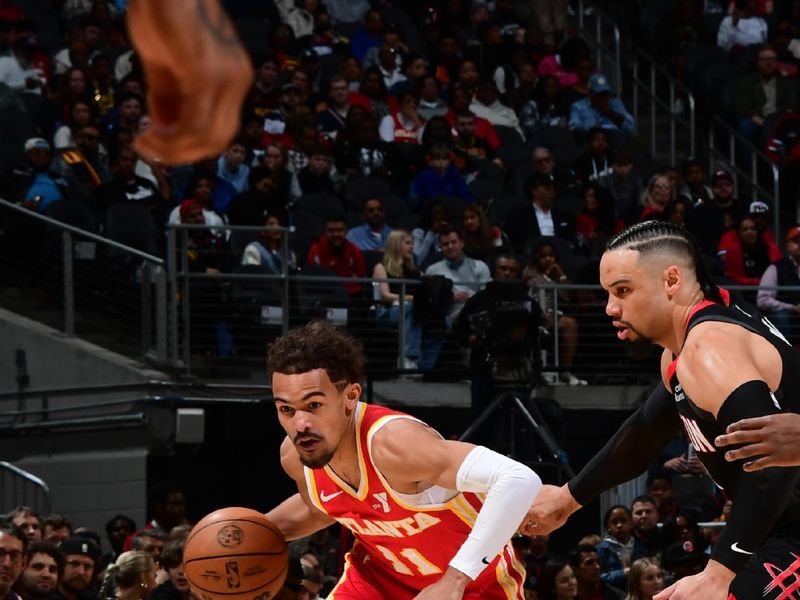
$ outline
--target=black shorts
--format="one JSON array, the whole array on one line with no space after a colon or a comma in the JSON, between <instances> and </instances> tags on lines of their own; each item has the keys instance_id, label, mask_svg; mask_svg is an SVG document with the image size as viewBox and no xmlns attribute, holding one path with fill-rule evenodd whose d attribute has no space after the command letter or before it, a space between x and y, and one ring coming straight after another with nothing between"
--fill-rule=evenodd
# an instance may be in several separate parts
<instances>
[{"instance_id":1,"label":"black shorts","mask_svg":"<svg viewBox=\"0 0 800 600\"><path fill-rule=\"evenodd\" d=\"M769 538L753 556L742 571L737 575L731 584L729 600L800 600L800 540L796 538L776 535Z\"/></svg>"}]
</instances>

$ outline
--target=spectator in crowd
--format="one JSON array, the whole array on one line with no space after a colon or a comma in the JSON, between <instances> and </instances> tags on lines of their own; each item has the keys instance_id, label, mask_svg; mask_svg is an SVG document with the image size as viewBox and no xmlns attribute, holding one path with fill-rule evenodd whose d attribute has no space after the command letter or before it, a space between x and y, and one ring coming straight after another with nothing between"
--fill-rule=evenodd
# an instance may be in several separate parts
<instances>
[{"instance_id":1,"label":"spectator in crowd","mask_svg":"<svg viewBox=\"0 0 800 600\"><path fill-rule=\"evenodd\" d=\"M684 542L689 541L693 542L698 549L702 551L705 546L705 541L698 526L697 521L689 511L677 510L675 513L664 521L661 529L662 543L665 548L676 542Z\"/></svg>"},{"instance_id":2,"label":"spectator in crowd","mask_svg":"<svg viewBox=\"0 0 800 600\"><path fill-rule=\"evenodd\" d=\"M713 194L711 188L707 185L705 168L702 162L698 159L690 158L683 164L683 176L684 184L678 187L677 192L678 196L682 196L689 200L692 205L700 204L711 201Z\"/></svg>"},{"instance_id":3,"label":"spectator in crowd","mask_svg":"<svg viewBox=\"0 0 800 600\"><path fill-rule=\"evenodd\" d=\"M738 50L754 44L763 44L767 39L767 24L763 18L758 15L758 0L735 0L733 13L723 18L720 24L717 36L717 45L727 52L735 49Z\"/></svg>"},{"instance_id":4,"label":"spectator in crowd","mask_svg":"<svg viewBox=\"0 0 800 600\"><path fill-rule=\"evenodd\" d=\"M0 598L7 598L14 600L18 598L12 588L24 569L26 562L26 553L28 542L25 534L13 525L0 522L0 562L3 566L4 576L0 578Z\"/></svg>"},{"instance_id":5,"label":"spectator in crowd","mask_svg":"<svg viewBox=\"0 0 800 600\"><path fill-rule=\"evenodd\" d=\"M38 541L29 541L27 546L25 566L15 585L15 589L23 600L46 600L57 591L60 575L64 569L64 555L55 545Z\"/></svg>"},{"instance_id":6,"label":"spectator in crowd","mask_svg":"<svg viewBox=\"0 0 800 600\"><path fill-rule=\"evenodd\" d=\"M593 61L587 56L583 56L578 59L576 65L576 71L577 79L576 83L562 92L562 98L565 104L569 106L580 100L589 98L590 94L589 81L595 69Z\"/></svg>"},{"instance_id":7,"label":"spectator in crowd","mask_svg":"<svg viewBox=\"0 0 800 600\"><path fill-rule=\"evenodd\" d=\"M136 162L138 157L132 147L128 146L119 149L112 164L112 178L109 182L102 184L97 191L96 198L97 214L101 215L112 205L118 203L131 203L146 207L156 216L157 222L163 222L164 202L159 190L150 180L140 176L135 173Z\"/></svg>"},{"instance_id":8,"label":"spectator in crowd","mask_svg":"<svg viewBox=\"0 0 800 600\"><path fill-rule=\"evenodd\" d=\"M425 275L441 275L453 281L453 304L449 312L447 324L449 330L469 298L482 289L492 279L488 266L482 261L467 257L464 253L465 242L461 233L457 229L450 227L442 230L439 237L443 255L443 260L433 264L425 270Z\"/></svg>"},{"instance_id":9,"label":"spectator in crowd","mask_svg":"<svg viewBox=\"0 0 800 600\"><path fill-rule=\"evenodd\" d=\"M578 321L573 317L566 315L560 310L554 311L552 290L544 291L544 300L540 302L543 313L543 324L549 337L559 335L560 366L564 368L558 377L561 381L570 385L586 385L586 381L576 377L569 371L573 366L577 352L579 333ZM523 276L529 286L531 296L541 298L538 285L555 283L568 284L569 280L559 262L558 252L552 242L542 239L534 247ZM560 306L568 304L571 298L567 290L558 290Z\"/></svg>"},{"instance_id":10,"label":"spectator in crowd","mask_svg":"<svg viewBox=\"0 0 800 600\"><path fill-rule=\"evenodd\" d=\"M658 511L654 500L650 496L642 495L637 497L633 500L631 508L632 522L632 535L636 542L644 548L647 556L654 557L661 551L661 544L658 525Z\"/></svg>"},{"instance_id":11,"label":"spectator in crowd","mask_svg":"<svg viewBox=\"0 0 800 600\"><path fill-rule=\"evenodd\" d=\"M276 141L266 144L264 154L260 164L270 173L276 195L285 205L289 202L291 188L292 174L288 169L288 151L284 145L279 142Z\"/></svg>"},{"instance_id":12,"label":"spectator in crowd","mask_svg":"<svg viewBox=\"0 0 800 600\"><path fill-rule=\"evenodd\" d=\"M371 115L367 114L362 117L353 119L353 130L352 138L344 139L344 135L340 134L335 152L337 169L340 173L349 178L361 176L373 176L385 178L393 182L406 181L404 174L410 169L398 157L395 145L381 139L377 122ZM350 112L352 116L357 111L355 107Z\"/></svg>"},{"instance_id":13,"label":"spectator in crowd","mask_svg":"<svg viewBox=\"0 0 800 600\"><path fill-rule=\"evenodd\" d=\"M634 561L630 568L630 572L628 580L628 594L624 600L653 600L653 596L660 592L664 589L664 577L659 563L651 558L644 557Z\"/></svg>"},{"instance_id":14,"label":"spectator in crowd","mask_svg":"<svg viewBox=\"0 0 800 600\"><path fill-rule=\"evenodd\" d=\"M132 550L147 553L157 564L160 560L161 553L166 542L166 535L155 529L144 528L135 533L131 540L131 546Z\"/></svg>"},{"instance_id":15,"label":"spectator in crowd","mask_svg":"<svg viewBox=\"0 0 800 600\"><path fill-rule=\"evenodd\" d=\"M60 515L53 513L44 519L43 524L43 528L42 541L49 542L58 545L66 539L72 536L73 525L70 521Z\"/></svg>"},{"instance_id":16,"label":"spectator in crowd","mask_svg":"<svg viewBox=\"0 0 800 600\"><path fill-rule=\"evenodd\" d=\"M399 312L400 302L404 303L405 351L403 366L406 370L421 368L429 369L434 365L422 360L422 326L414 317L413 306L414 286L406 286L404 298L400 298L401 288L399 284L386 281L378 284L380 301L376 314L378 325L384 327L397 327L399 322ZM407 231L396 230L389 233L383 258L374 266L372 277L376 279L418 279L421 273L414 263L412 236Z\"/></svg>"},{"instance_id":17,"label":"spectator in crowd","mask_svg":"<svg viewBox=\"0 0 800 600\"><path fill-rule=\"evenodd\" d=\"M662 566L673 581L677 581L685 577L695 575L703 571L709 559L709 555L705 554L693 541L676 541L665 548L662 559Z\"/></svg>"},{"instance_id":18,"label":"spectator in crowd","mask_svg":"<svg viewBox=\"0 0 800 600\"><path fill-rule=\"evenodd\" d=\"M598 557L600 562L602 579L609 586L621 591L625 591L632 562L647 555L646 549L638 543L632 533L632 523L631 514L627 507L620 505L615 505L608 509L604 518L604 523L606 530L606 536L597 548Z\"/></svg>"},{"instance_id":19,"label":"spectator in crowd","mask_svg":"<svg viewBox=\"0 0 800 600\"><path fill-rule=\"evenodd\" d=\"M81 198L90 203L95 191L104 183L110 180L111 174L106 159L99 154L100 140L100 133L97 127L93 125L86 125L78 130L75 147L62 149L57 154L51 167L54 172L65 178L70 186Z\"/></svg>"},{"instance_id":20,"label":"spectator in crowd","mask_svg":"<svg viewBox=\"0 0 800 600\"><path fill-rule=\"evenodd\" d=\"M591 76L589 80L589 97L575 102L570 109L569 126L571 130L586 131L596 127L630 133L634 131L634 120L620 99L611 97L611 88L605 75L597 73Z\"/></svg>"},{"instance_id":21,"label":"spectator in crowd","mask_svg":"<svg viewBox=\"0 0 800 600\"><path fill-rule=\"evenodd\" d=\"M430 74L426 74L422 79L419 89L420 98L419 113L422 118L426 121L430 121L431 118L437 116L443 116L447 113L448 109L447 103L441 97L439 83L434 75Z\"/></svg>"},{"instance_id":22,"label":"spectator in crowd","mask_svg":"<svg viewBox=\"0 0 800 600\"><path fill-rule=\"evenodd\" d=\"M667 203L661 216L664 220L681 226L693 232L693 227L690 218L692 211L692 204L684 195L677 198Z\"/></svg>"},{"instance_id":23,"label":"spectator in crowd","mask_svg":"<svg viewBox=\"0 0 800 600\"><path fill-rule=\"evenodd\" d=\"M307 265L329 269L342 277L366 277L366 266L363 254L360 249L346 238L347 229L343 215L330 215L325 218L324 229L324 234L315 242L310 247L307 259ZM346 282L345 286L350 297L356 297L362 292L362 284L355 282Z\"/></svg>"},{"instance_id":24,"label":"spectator in crowd","mask_svg":"<svg viewBox=\"0 0 800 600\"><path fill-rule=\"evenodd\" d=\"M698 243L705 254L709 256L715 256L719 242L725 231L731 229L745 215L745 208L734 195L734 184L732 175L726 170L717 170L712 177L711 186L713 195L711 202L705 202L696 206L692 212L691 220L694 225Z\"/></svg>"},{"instance_id":25,"label":"spectator in crowd","mask_svg":"<svg viewBox=\"0 0 800 600\"><path fill-rule=\"evenodd\" d=\"M554 558L547 561L542 569L541 574L537 583L538 600L575 600L579 598L578 593L578 582L573 567L567 560Z\"/></svg>"},{"instance_id":26,"label":"spectator in crowd","mask_svg":"<svg viewBox=\"0 0 800 600\"><path fill-rule=\"evenodd\" d=\"M425 77L427 73L427 63L424 57L420 54L416 52L407 52L402 55L402 74L405 78L405 80L397 82L390 88L390 92L395 95L407 90L413 90L420 92Z\"/></svg>"},{"instance_id":27,"label":"spectator in crowd","mask_svg":"<svg viewBox=\"0 0 800 600\"><path fill-rule=\"evenodd\" d=\"M419 226L412 231L414 259L415 263L423 270L428 266L442 259L442 254L439 239L441 232L447 227L451 226L446 208L442 202L434 199L424 206Z\"/></svg>"},{"instance_id":28,"label":"spectator in crowd","mask_svg":"<svg viewBox=\"0 0 800 600\"><path fill-rule=\"evenodd\" d=\"M465 182L463 177L453 163L453 155L451 150L443 144L435 144L430 150L427 156L429 167L420 172L414 179L410 192L411 198L415 199L423 206L427 200L440 196L453 196L462 198L466 203L474 201L474 197Z\"/></svg>"},{"instance_id":29,"label":"spectator in crowd","mask_svg":"<svg viewBox=\"0 0 800 600\"><path fill-rule=\"evenodd\" d=\"M249 167L244 163L246 156L246 143L241 138L237 138L230 143L226 152L217 160L217 176L231 184L238 194L248 190Z\"/></svg>"},{"instance_id":30,"label":"spectator in crowd","mask_svg":"<svg viewBox=\"0 0 800 600\"><path fill-rule=\"evenodd\" d=\"M515 129L519 134L524 142L524 135L517 116L511 108L501 103L498 97L498 93L497 86L494 80L490 78L484 78L478 84L475 98L468 108L477 116L483 118L490 122L495 127L501 126Z\"/></svg>"},{"instance_id":31,"label":"spectator in crowd","mask_svg":"<svg viewBox=\"0 0 800 600\"><path fill-rule=\"evenodd\" d=\"M204 225L206 227L198 228L193 227L185 230L185 243L178 242L180 247L185 246L189 272L212 274L218 273L223 270L221 254L224 244L223 238L220 233L208 227L205 217L203 204L195 199L187 199L182 202L179 207L180 224L197 226Z\"/></svg>"},{"instance_id":32,"label":"spectator in crowd","mask_svg":"<svg viewBox=\"0 0 800 600\"><path fill-rule=\"evenodd\" d=\"M492 225L484 209L476 203L463 207L461 215L461 227L463 231L465 244L465 253L468 257L480 260L490 264L494 256L510 251L510 241L500 228Z\"/></svg>"},{"instance_id":33,"label":"spectator in crowd","mask_svg":"<svg viewBox=\"0 0 800 600\"><path fill-rule=\"evenodd\" d=\"M614 200L615 215L627 224L635 222L638 218L640 213L639 203L642 193L642 185L641 180L635 173L632 154L626 150L622 150L612 159L611 172L597 179L602 186L609 190Z\"/></svg>"},{"instance_id":34,"label":"spectator in crowd","mask_svg":"<svg viewBox=\"0 0 800 600\"><path fill-rule=\"evenodd\" d=\"M753 218L745 215L737 225L738 243L727 247L723 257L725 268L725 274L739 284L746 285L757 285L760 281L768 266L779 261L782 255L778 247L772 242L767 241L763 233L759 231Z\"/></svg>"},{"instance_id":35,"label":"spectator in crowd","mask_svg":"<svg viewBox=\"0 0 800 600\"><path fill-rule=\"evenodd\" d=\"M579 544L569 555L569 562L575 574L578 585L578 600L619 600L619 595L607 586L601 577L601 569L596 547L588 544Z\"/></svg>"},{"instance_id":36,"label":"spectator in crowd","mask_svg":"<svg viewBox=\"0 0 800 600\"><path fill-rule=\"evenodd\" d=\"M567 213L558 208L556 200L556 188L553 180L550 176L535 175L529 183L529 192L531 200L531 206L514 211L508 218L507 231L515 251L522 253L525 243L530 239L542 236L547 237L559 237L570 243L574 241L575 231L574 219Z\"/></svg>"},{"instance_id":37,"label":"spectator in crowd","mask_svg":"<svg viewBox=\"0 0 800 600\"><path fill-rule=\"evenodd\" d=\"M475 115L470 110L456 114L455 135L453 139L454 143L454 164L461 173L471 173L479 171L492 161L502 167L502 162L495 157L495 153L487 141L478 137L475 133Z\"/></svg>"},{"instance_id":38,"label":"spectator in crowd","mask_svg":"<svg viewBox=\"0 0 800 600\"><path fill-rule=\"evenodd\" d=\"M558 78L553 74L543 76L537 81L534 94L535 100L535 107L529 103L520 110L520 119L523 123L523 127L528 131L535 132L550 127L558 127L567 128L569 119L569 106L563 100Z\"/></svg>"},{"instance_id":39,"label":"spectator in crowd","mask_svg":"<svg viewBox=\"0 0 800 600\"><path fill-rule=\"evenodd\" d=\"M283 216L287 211L287 204L279 189L275 186L275 177L268 169L259 166L251 169L249 189L245 192L236 196L232 202L227 216L232 225L261 225L268 216L274 215Z\"/></svg>"},{"instance_id":40,"label":"spectator in crowd","mask_svg":"<svg viewBox=\"0 0 800 600\"><path fill-rule=\"evenodd\" d=\"M350 39L350 51L356 59L363 62L370 48L377 47L381 45L384 24L380 12L376 9L372 9L367 11L364 17L364 28L355 33Z\"/></svg>"},{"instance_id":41,"label":"spectator in crowd","mask_svg":"<svg viewBox=\"0 0 800 600\"><path fill-rule=\"evenodd\" d=\"M120 555L115 562L107 567L104 580L100 592L101 599L110 597L112 582L115 590L113 596L119 600L147 600L150 594L156 587L156 576L158 565L149 554L139 551L128 551Z\"/></svg>"},{"instance_id":42,"label":"spectator in crowd","mask_svg":"<svg viewBox=\"0 0 800 600\"><path fill-rule=\"evenodd\" d=\"M576 235L588 245L599 250L609 238L623 230L624 224L621 219L615 218L615 212L612 198L609 192L597 182L590 182L585 186L584 195L585 202L583 210L576 216Z\"/></svg>"},{"instance_id":43,"label":"spectator in crowd","mask_svg":"<svg viewBox=\"0 0 800 600\"><path fill-rule=\"evenodd\" d=\"M60 543L59 548L64 555L64 570L58 586L58 591L51 596L52 600L98 600L97 595L91 590L100 558L100 550L92 539L81 537L70 537Z\"/></svg>"},{"instance_id":44,"label":"spectator in crowd","mask_svg":"<svg viewBox=\"0 0 800 600\"><path fill-rule=\"evenodd\" d=\"M115 107L110 110L103 122L106 137L114 140L121 131L134 135L138 130L140 120L144 113L144 100L138 93L128 92L119 96L116 100Z\"/></svg>"},{"instance_id":45,"label":"spectator in crowd","mask_svg":"<svg viewBox=\"0 0 800 600\"><path fill-rule=\"evenodd\" d=\"M648 475L646 486L647 495L655 501L658 512L658 521L661 523L678 512L679 508L673 494L673 489L671 477L665 470L654 470Z\"/></svg>"},{"instance_id":46,"label":"spectator in crowd","mask_svg":"<svg viewBox=\"0 0 800 600\"><path fill-rule=\"evenodd\" d=\"M168 579L154 588L149 596L149 600L190 600L193 596L183 565L184 540L174 540L165 544L161 557L160 567L168 573Z\"/></svg>"},{"instance_id":47,"label":"spectator in crowd","mask_svg":"<svg viewBox=\"0 0 800 600\"><path fill-rule=\"evenodd\" d=\"M466 89L461 87L456 87L451 92L448 111L445 115L445 117L452 128L455 128L457 115L475 111L471 110L472 97ZM486 119L475 115L475 129L474 133L476 137L487 142L493 150L497 150L500 145L500 141L492 124Z\"/></svg>"},{"instance_id":48,"label":"spectator in crowd","mask_svg":"<svg viewBox=\"0 0 800 600\"><path fill-rule=\"evenodd\" d=\"M280 92L278 82L280 67L280 61L274 53L267 53L257 64L255 80L244 103L244 113L263 120L267 113L278 109Z\"/></svg>"},{"instance_id":49,"label":"spectator in crowd","mask_svg":"<svg viewBox=\"0 0 800 600\"><path fill-rule=\"evenodd\" d=\"M421 141L425 123L418 111L419 101L415 92L408 91L400 94L398 98L398 110L383 118L380 123L379 128L381 137L384 141L402 144L418 145Z\"/></svg>"},{"instance_id":50,"label":"spectator in crowd","mask_svg":"<svg viewBox=\"0 0 800 600\"><path fill-rule=\"evenodd\" d=\"M665 208L672 198L673 194L673 186L670 180L666 175L660 174L656 174L650 180L642 195L640 203L642 210L638 220L643 221L661 218Z\"/></svg>"},{"instance_id":51,"label":"spectator in crowd","mask_svg":"<svg viewBox=\"0 0 800 600\"><path fill-rule=\"evenodd\" d=\"M794 83L779 72L777 66L777 52L772 45L764 45L758 49L755 71L742 76L736 83L736 110L739 121L738 130L755 145L761 146L765 125L767 130L784 112L797 110L797 98Z\"/></svg>"},{"instance_id":52,"label":"spectator in crowd","mask_svg":"<svg viewBox=\"0 0 800 600\"><path fill-rule=\"evenodd\" d=\"M345 127L345 123L350 107L350 103L349 99L350 93L346 79L342 76L338 75L334 75L329 82L327 109L317 114L316 118L318 127L321 132L333 137Z\"/></svg>"},{"instance_id":53,"label":"spectator in crowd","mask_svg":"<svg viewBox=\"0 0 800 600\"><path fill-rule=\"evenodd\" d=\"M382 76L384 85L391 93L397 85L406 82L406 77L401 70L402 58L397 48L390 45L384 41L378 52L378 66Z\"/></svg>"},{"instance_id":54,"label":"spectator in crowd","mask_svg":"<svg viewBox=\"0 0 800 600\"><path fill-rule=\"evenodd\" d=\"M39 515L31 507L21 505L14 508L9 514L8 518L13 525L20 528L25 534L29 542L42 541L42 536L41 521Z\"/></svg>"},{"instance_id":55,"label":"spectator in crowd","mask_svg":"<svg viewBox=\"0 0 800 600\"><path fill-rule=\"evenodd\" d=\"M337 195L337 187L334 181L333 162L330 149L319 143L309 150L308 164L296 173L292 183L292 190L291 194L295 199L306 195L320 193L332 195Z\"/></svg>"},{"instance_id":56,"label":"spectator in crowd","mask_svg":"<svg viewBox=\"0 0 800 600\"><path fill-rule=\"evenodd\" d=\"M609 149L609 137L607 131L599 127L594 127L587 132L587 150L577 158L573 166L577 179L582 182L592 181L609 176L612 172L613 157Z\"/></svg>"},{"instance_id":57,"label":"spectator in crowd","mask_svg":"<svg viewBox=\"0 0 800 600\"><path fill-rule=\"evenodd\" d=\"M384 250L388 237L392 230L385 222L385 211L380 200L376 198L371 198L365 202L362 213L364 223L349 230L346 238L353 243L362 251L380 251Z\"/></svg>"},{"instance_id":58,"label":"spectator in crowd","mask_svg":"<svg viewBox=\"0 0 800 600\"><path fill-rule=\"evenodd\" d=\"M105 44L105 40L102 34L102 30L98 22L87 15L83 20L76 33L81 46L85 48L86 56L88 59L94 52L103 48ZM71 47L65 47L56 53L53 59L54 69L55 75L60 75L66 72L73 64L73 58L76 56Z\"/></svg>"},{"instance_id":59,"label":"spectator in crowd","mask_svg":"<svg viewBox=\"0 0 800 600\"><path fill-rule=\"evenodd\" d=\"M93 123L94 119L91 110L91 106L87 101L81 100L77 100L71 104L68 110L69 114L67 121L56 130L53 137L53 147L58 150L75 146L75 139L78 129Z\"/></svg>"},{"instance_id":60,"label":"spectator in crowd","mask_svg":"<svg viewBox=\"0 0 800 600\"><path fill-rule=\"evenodd\" d=\"M284 227L284 222L279 214L272 214L267 217L264 223L265 229L259 232L258 239L246 246L241 259L241 265L260 265L268 272L275 275L283 274L283 263L286 262L289 273L297 270L297 260L293 250L288 249L288 256L284 256L282 242L284 232L279 228Z\"/></svg>"},{"instance_id":61,"label":"spectator in crowd","mask_svg":"<svg viewBox=\"0 0 800 600\"><path fill-rule=\"evenodd\" d=\"M800 227L794 226L787 233L785 240L786 256L768 266L761 277L757 299L758 308L764 312L775 326L791 343L796 344L800 339L800 292L774 288L778 287L783 288L800 286Z\"/></svg>"},{"instance_id":62,"label":"spectator in crowd","mask_svg":"<svg viewBox=\"0 0 800 600\"><path fill-rule=\"evenodd\" d=\"M208 226L212 228L224 225L224 221L214 210L214 199L221 187L224 195L228 196L227 191L233 191L229 183L216 179L213 175L199 171L189 182L186 189L187 193L184 201L173 208L166 222L171 225L182 223L181 208L186 200L195 200L199 202L202 208L203 222Z\"/></svg>"},{"instance_id":63,"label":"spectator in crowd","mask_svg":"<svg viewBox=\"0 0 800 600\"><path fill-rule=\"evenodd\" d=\"M60 122L65 123L69 121L71 107L77 102L86 102L92 109L89 87L89 77L84 69L76 66L77 67L70 67L64 74L59 77L57 90L51 103L51 111L56 122Z\"/></svg>"},{"instance_id":64,"label":"spectator in crowd","mask_svg":"<svg viewBox=\"0 0 800 600\"><path fill-rule=\"evenodd\" d=\"M124 515L120 514L111 518L106 524L105 528L108 540L112 551L103 557L103 564L107 565L115 561L116 559L123 551L124 544L127 537L132 535L136 530L135 521Z\"/></svg>"},{"instance_id":65,"label":"spectator in crowd","mask_svg":"<svg viewBox=\"0 0 800 600\"><path fill-rule=\"evenodd\" d=\"M533 176L538 175L549 177L554 181L556 192L556 197L560 197L574 195L577 191L577 182L575 176L569 169L558 167L552 152L548 148L541 146L533 148L530 161L525 167L516 169L515 184L514 188L516 195L523 197L529 195L525 190L526 182L531 181Z\"/></svg>"}]
</instances>

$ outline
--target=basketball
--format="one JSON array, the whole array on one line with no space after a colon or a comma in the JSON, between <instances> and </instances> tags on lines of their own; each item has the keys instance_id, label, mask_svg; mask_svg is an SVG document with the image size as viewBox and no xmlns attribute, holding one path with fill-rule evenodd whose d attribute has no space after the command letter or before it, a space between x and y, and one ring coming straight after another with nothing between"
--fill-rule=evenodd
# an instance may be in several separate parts
<instances>
[{"instance_id":1,"label":"basketball","mask_svg":"<svg viewBox=\"0 0 800 600\"><path fill-rule=\"evenodd\" d=\"M287 544L279 529L262 514L254 510L238 507L229 507L212 512L195 525L186 541L183 558L184 571L192 589L197 596L205 600L267 600L273 598L283 584L288 571L288 553Z\"/></svg>"}]
</instances>

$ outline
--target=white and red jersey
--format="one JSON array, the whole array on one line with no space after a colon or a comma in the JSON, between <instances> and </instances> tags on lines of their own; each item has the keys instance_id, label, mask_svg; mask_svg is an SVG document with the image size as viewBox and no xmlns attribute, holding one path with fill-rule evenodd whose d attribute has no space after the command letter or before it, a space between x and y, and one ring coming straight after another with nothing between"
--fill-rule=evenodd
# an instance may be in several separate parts
<instances>
[{"instance_id":1,"label":"white and red jersey","mask_svg":"<svg viewBox=\"0 0 800 600\"><path fill-rule=\"evenodd\" d=\"M434 486L416 494L404 494L393 489L375 466L372 457L373 438L382 427L396 419L418 420L408 415L382 407L358 403L355 415L356 438L360 472L359 489L354 489L327 466L320 469L303 469L310 499L319 510L333 518L353 533L356 539L349 561L353 568L380 571L384 579L388 578L410 589L419 591L437 581L447 569L448 565L470 533L483 503L484 495L457 491ZM517 558L509 540L504 550L490 561L479 577L468 586L467 593L480 592L480 598L523 599L522 585L525 579L525 568Z\"/></svg>"}]
</instances>

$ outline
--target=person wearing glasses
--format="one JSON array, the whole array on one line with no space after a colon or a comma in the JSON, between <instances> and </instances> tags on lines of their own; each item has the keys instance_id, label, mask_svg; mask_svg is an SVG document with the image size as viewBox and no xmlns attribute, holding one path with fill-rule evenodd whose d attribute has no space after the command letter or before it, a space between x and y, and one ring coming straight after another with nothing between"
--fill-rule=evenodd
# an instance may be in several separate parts
<instances>
[{"instance_id":1,"label":"person wearing glasses","mask_svg":"<svg viewBox=\"0 0 800 600\"><path fill-rule=\"evenodd\" d=\"M13 591L12 587L23 571L26 563L25 556L27 544L27 539L24 532L14 525L5 524L0 520L0 599L7 600L22 600L20 596Z\"/></svg>"}]
</instances>

